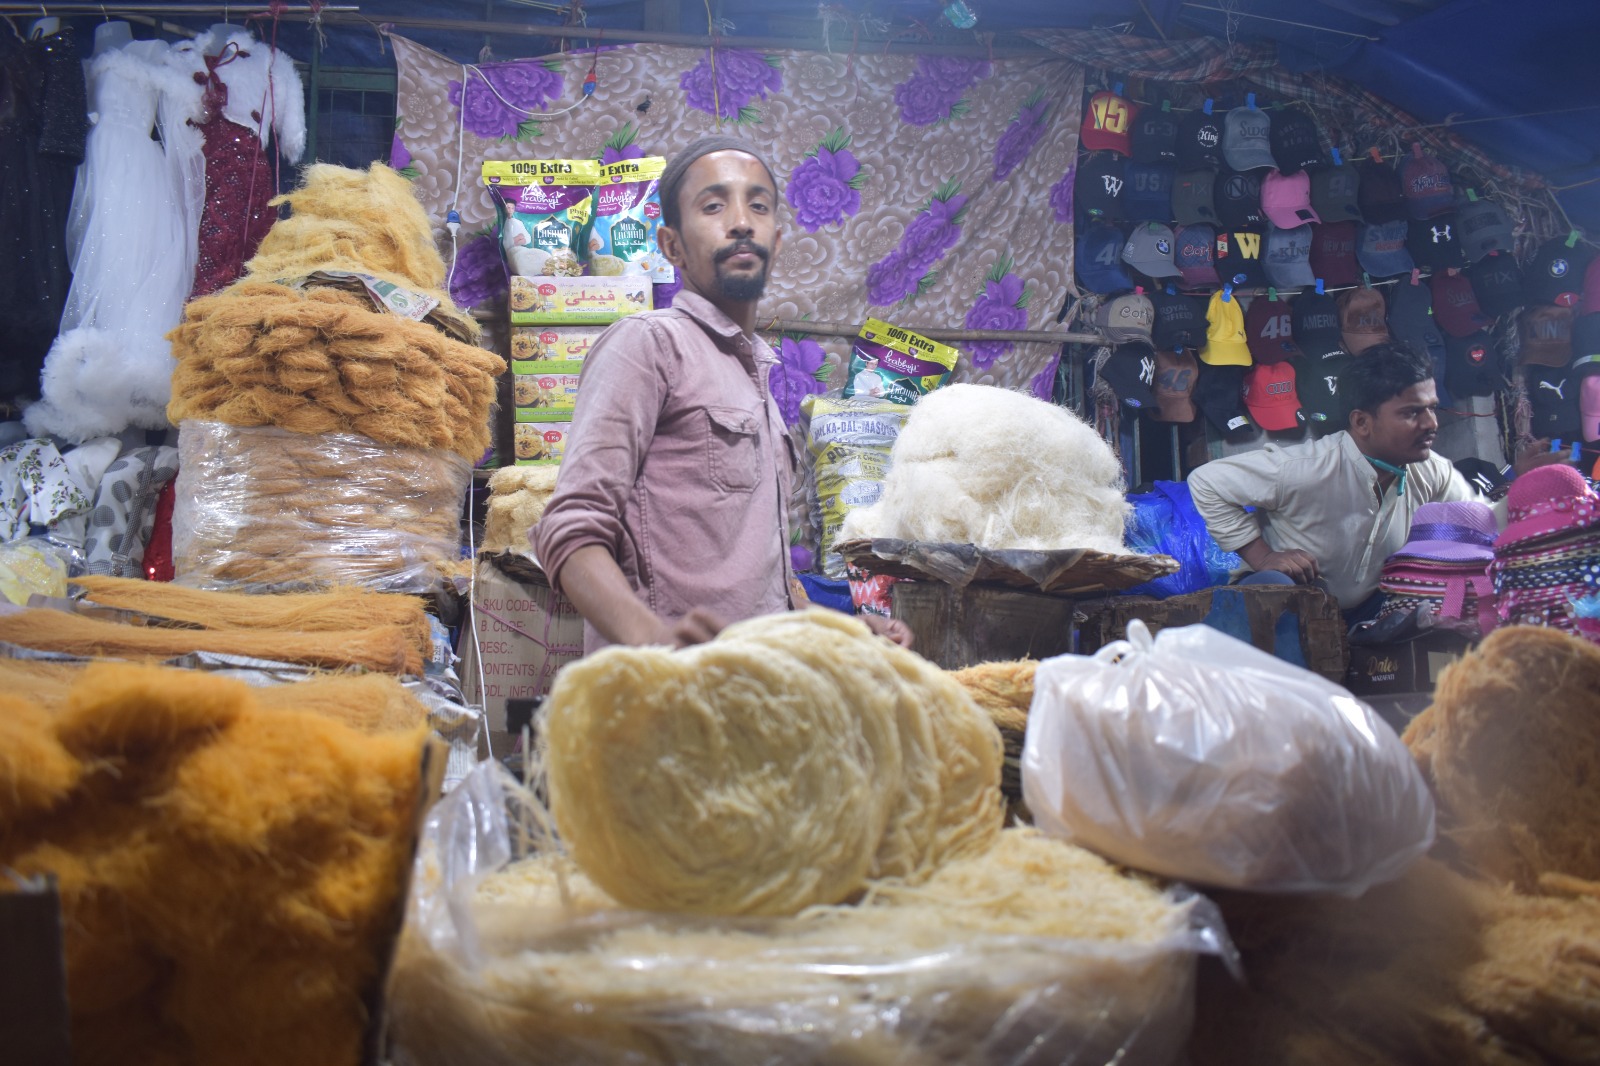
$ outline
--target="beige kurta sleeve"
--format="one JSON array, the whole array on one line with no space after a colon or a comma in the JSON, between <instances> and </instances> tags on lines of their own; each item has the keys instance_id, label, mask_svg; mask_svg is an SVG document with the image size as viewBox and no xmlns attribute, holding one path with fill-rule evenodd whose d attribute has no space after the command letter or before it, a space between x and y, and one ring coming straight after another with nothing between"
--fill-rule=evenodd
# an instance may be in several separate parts
<instances>
[{"instance_id":1,"label":"beige kurta sleeve","mask_svg":"<svg viewBox=\"0 0 1600 1066\"><path fill-rule=\"evenodd\" d=\"M1268 511L1277 510L1281 503L1283 489L1281 475L1283 458L1279 448L1270 447L1210 461L1191 472L1187 479L1195 505L1216 542L1226 551L1237 551L1261 535L1261 527L1255 516L1247 512L1247 507Z\"/></svg>"}]
</instances>

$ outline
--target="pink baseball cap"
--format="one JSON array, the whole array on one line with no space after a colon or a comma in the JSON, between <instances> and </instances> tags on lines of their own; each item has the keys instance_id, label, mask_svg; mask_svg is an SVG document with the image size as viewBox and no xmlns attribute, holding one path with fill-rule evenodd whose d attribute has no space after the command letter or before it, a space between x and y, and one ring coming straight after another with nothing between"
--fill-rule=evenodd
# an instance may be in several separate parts
<instances>
[{"instance_id":1,"label":"pink baseball cap","mask_svg":"<svg viewBox=\"0 0 1600 1066\"><path fill-rule=\"evenodd\" d=\"M1578 400L1581 417L1581 431L1586 443L1600 442L1600 373L1590 373L1583 377L1580 386Z\"/></svg>"},{"instance_id":2,"label":"pink baseball cap","mask_svg":"<svg viewBox=\"0 0 1600 1066\"><path fill-rule=\"evenodd\" d=\"M1275 169L1267 172L1262 181L1262 209L1274 226L1284 229L1294 229L1302 225L1322 222L1311 204L1311 184L1309 174L1303 170L1287 176Z\"/></svg>"}]
</instances>

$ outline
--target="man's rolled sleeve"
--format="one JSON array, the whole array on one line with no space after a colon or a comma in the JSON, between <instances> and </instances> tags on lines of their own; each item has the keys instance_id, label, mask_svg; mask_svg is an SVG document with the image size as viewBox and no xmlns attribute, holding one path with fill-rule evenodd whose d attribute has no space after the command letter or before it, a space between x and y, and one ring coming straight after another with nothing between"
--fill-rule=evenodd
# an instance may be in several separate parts
<instances>
[{"instance_id":1,"label":"man's rolled sleeve","mask_svg":"<svg viewBox=\"0 0 1600 1066\"><path fill-rule=\"evenodd\" d=\"M624 516L670 386L660 362L652 356L660 343L650 322L623 320L610 327L595 343L583 364L571 431L554 493L541 519L530 532L530 542L553 587L560 589L560 574L567 560L580 549L595 544L618 557L625 534Z\"/></svg>"},{"instance_id":2,"label":"man's rolled sleeve","mask_svg":"<svg viewBox=\"0 0 1600 1066\"><path fill-rule=\"evenodd\" d=\"M1280 505L1281 463L1273 449L1264 449L1211 461L1192 471L1187 479L1193 501L1212 536L1224 551L1237 551L1261 536L1261 527L1255 516L1247 512L1247 507L1276 511Z\"/></svg>"}]
</instances>

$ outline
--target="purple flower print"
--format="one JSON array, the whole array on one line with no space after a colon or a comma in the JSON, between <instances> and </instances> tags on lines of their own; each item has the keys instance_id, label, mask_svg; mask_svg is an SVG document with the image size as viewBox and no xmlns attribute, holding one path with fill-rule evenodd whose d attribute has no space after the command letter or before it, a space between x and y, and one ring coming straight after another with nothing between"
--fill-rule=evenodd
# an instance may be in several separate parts
<instances>
[{"instance_id":1,"label":"purple flower print","mask_svg":"<svg viewBox=\"0 0 1600 1066\"><path fill-rule=\"evenodd\" d=\"M642 147L636 144L630 144L620 149L611 147L604 147L600 161L603 164L607 164L627 160L642 158L644 154Z\"/></svg>"},{"instance_id":2,"label":"purple flower print","mask_svg":"<svg viewBox=\"0 0 1600 1066\"><path fill-rule=\"evenodd\" d=\"M530 60L483 66L469 73L465 91L460 81L449 82L449 99L459 110L466 130L481 138L516 138L527 116L524 111L540 111L562 94L563 77L559 70L552 70L540 62Z\"/></svg>"},{"instance_id":3,"label":"purple flower print","mask_svg":"<svg viewBox=\"0 0 1600 1066\"><path fill-rule=\"evenodd\" d=\"M412 165L412 156L397 132L393 135L389 165L394 170L403 172Z\"/></svg>"},{"instance_id":4,"label":"purple flower print","mask_svg":"<svg viewBox=\"0 0 1600 1066\"><path fill-rule=\"evenodd\" d=\"M1026 328L1028 319L1027 308L1018 304L1023 300L1025 286L1022 280L1014 274L1006 273L1000 281L990 280L985 283L985 289L965 317L965 328L976 330L1020 330ZM1014 346L1011 341L974 341L969 344L968 352L976 369L986 370L1001 356L1012 350Z\"/></svg>"},{"instance_id":5,"label":"purple flower print","mask_svg":"<svg viewBox=\"0 0 1600 1066\"><path fill-rule=\"evenodd\" d=\"M653 285L653 308L658 309L663 309L671 307L675 296L683 289L683 283L680 274L674 281L665 283L657 283Z\"/></svg>"},{"instance_id":6,"label":"purple flower print","mask_svg":"<svg viewBox=\"0 0 1600 1066\"><path fill-rule=\"evenodd\" d=\"M793 425L800 419L802 401L808 396L826 391L826 384L815 377L826 362L826 351L817 341L808 338L799 340L785 336L781 341L778 364L772 368L769 378L769 386L786 425Z\"/></svg>"},{"instance_id":7,"label":"purple flower print","mask_svg":"<svg viewBox=\"0 0 1600 1066\"><path fill-rule=\"evenodd\" d=\"M1069 166L1060 180L1052 186L1049 192L1048 202L1053 209L1056 221L1062 223L1069 223L1073 220L1074 200L1075 166Z\"/></svg>"},{"instance_id":8,"label":"purple flower print","mask_svg":"<svg viewBox=\"0 0 1600 1066\"><path fill-rule=\"evenodd\" d=\"M924 56L917 58L917 74L937 84L946 86L957 95L991 74L992 68L988 61L949 56Z\"/></svg>"},{"instance_id":9,"label":"purple flower print","mask_svg":"<svg viewBox=\"0 0 1600 1066\"><path fill-rule=\"evenodd\" d=\"M867 279L869 304L875 306L887 306L898 302L916 291L920 272L913 272L905 259L897 250L867 269Z\"/></svg>"},{"instance_id":10,"label":"purple flower print","mask_svg":"<svg viewBox=\"0 0 1600 1066\"><path fill-rule=\"evenodd\" d=\"M1054 388L1061 356L1059 350L1046 364L1042 370L1031 380L1031 394L1041 400L1048 402L1054 401Z\"/></svg>"},{"instance_id":11,"label":"purple flower print","mask_svg":"<svg viewBox=\"0 0 1600 1066\"><path fill-rule=\"evenodd\" d=\"M745 108L757 97L764 99L772 92L780 91L782 87L782 72L764 55L750 51L717 49L714 56L715 88L713 92L713 56L709 52L695 67L681 75L679 82L689 106L706 113L737 120L741 119Z\"/></svg>"},{"instance_id":12,"label":"purple flower print","mask_svg":"<svg viewBox=\"0 0 1600 1066\"><path fill-rule=\"evenodd\" d=\"M908 226L897 250L907 261L910 268L919 273L925 271L940 259L960 238L960 227L958 219L968 199L965 195L955 195L946 200L933 199L926 210Z\"/></svg>"},{"instance_id":13,"label":"purple flower print","mask_svg":"<svg viewBox=\"0 0 1600 1066\"><path fill-rule=\"evenodd\" d=\"M488 303L506 291L508 282L498 243L492 234L482 234L460 247L450 282L450 297L459 307L468 308Z\"/></svg>"},{"instance_id":14,"label":"purple flower print","mask_svg":"<svg viewBox=\"0 0 1600 1066\"><path fill-rule=\"evenodd\" d=\"M1039 102L1022 108L1017 117L1000 138L995 149L995 162L994 181L1004 180L1025 158L1046 130L1046 124L1043 120L1049 104Z\"/></svg>"},{"instance_id":15,"label":"purple flower print","mask_svg":"<svg viewBox=\"0 0 1600 1066\"><path fill-rule=\"evenodd\" d=\"M797 222L809 232L816 232L820 227L837 223L859 212L861 199L858 189L861 166L854 154L846 148L834 151L824 146L818 148L815 155L804 160L790 175L786 195L795 212Z\"/></svg>"},{"instance_id":16,"label":"purple flower print","mask_svg":"<svg viewBox=\"0 0 1600 1066\"><path fill-rule=\"evenodd\" d=\"M952 91L946 86L918 74L894 87L894 99L899 106L902 120L909 125L928 126L951 117L953 109L961 98L960 90Z\"/></svg>"},{"instance_id":17,"label":"purple flower print","mask_svg":"<svg viewBox=\"0 0 1600 1066\"><path fill-rule=\"evenodd\" d=\"M791 567L798 573L809 572L814 564L814 554L811 549L804 545L796 544L789 548Z\"/></svg>"}]
</instances>

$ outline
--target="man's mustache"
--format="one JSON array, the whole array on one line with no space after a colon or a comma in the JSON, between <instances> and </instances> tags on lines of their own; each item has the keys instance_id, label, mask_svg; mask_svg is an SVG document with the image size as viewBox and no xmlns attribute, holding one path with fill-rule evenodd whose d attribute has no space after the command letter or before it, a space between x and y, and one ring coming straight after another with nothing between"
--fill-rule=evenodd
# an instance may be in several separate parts
<instances>
[{"instance_id":1,"label":"man's mustache","mask_svg":"<svg viewBox=\"0 0 1600 1066\"><path fill-rule=\"evenodd\" d=\"M715 255L715 262L719 263L738 254L747 252L756 255L765 263L769 258L770 254L768 249L752 241L738 241L719 250Z\"/></svg>"}]
</instances>

